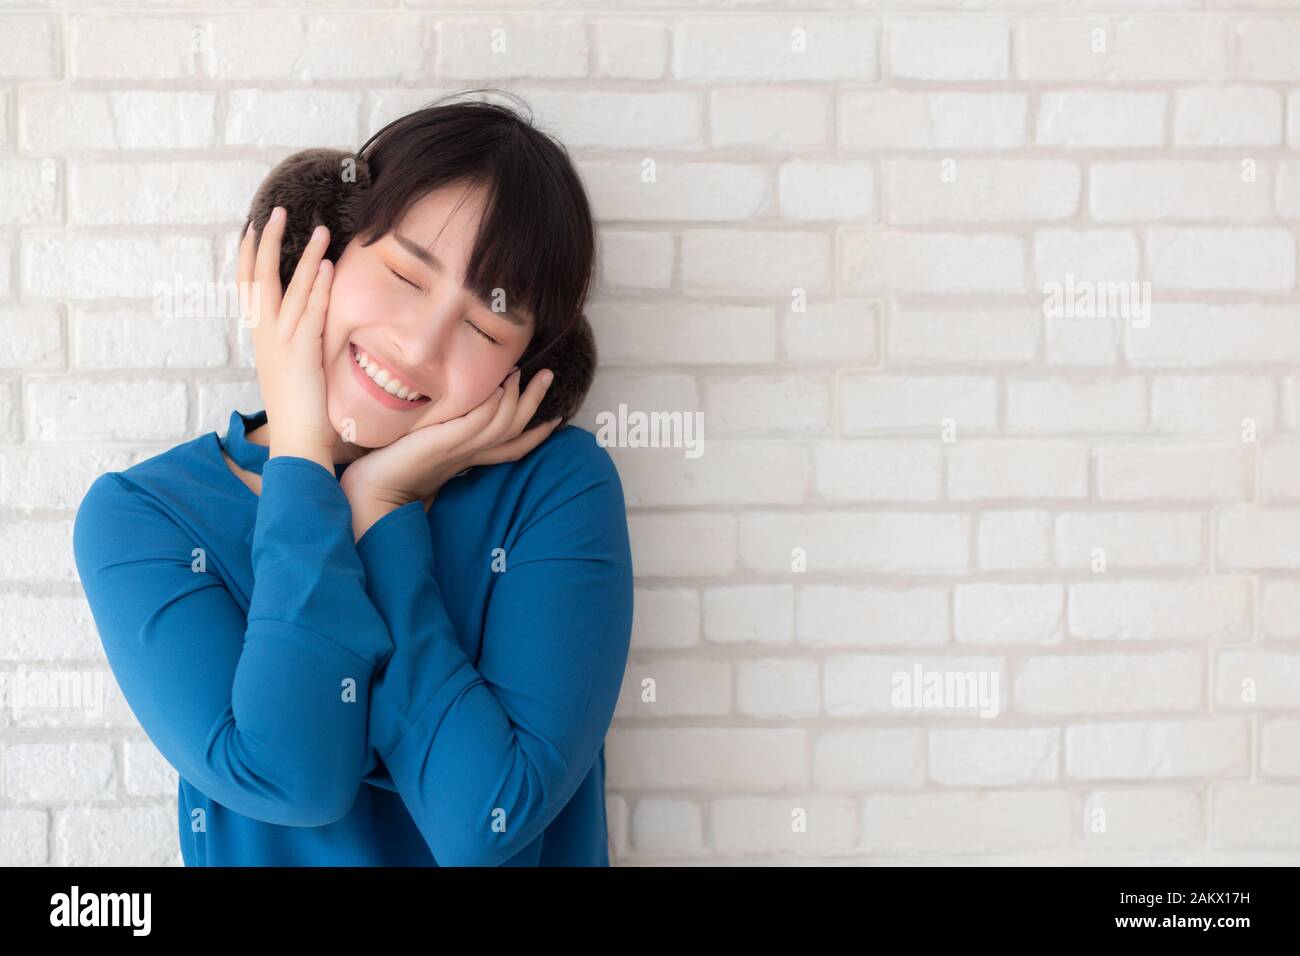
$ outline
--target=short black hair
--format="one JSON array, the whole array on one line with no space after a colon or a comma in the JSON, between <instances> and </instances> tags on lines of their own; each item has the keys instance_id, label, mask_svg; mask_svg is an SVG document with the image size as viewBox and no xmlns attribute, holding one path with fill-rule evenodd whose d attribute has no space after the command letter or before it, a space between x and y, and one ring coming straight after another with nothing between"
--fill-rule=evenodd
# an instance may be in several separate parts
<instances>
[{"instance_id":1,"label":"short black hair","mask_svg":"<svg viewBox=\"0 0 1300 956\"><path fill-rule=\"evenodd\" d=\"M385 125L366 140L357 154L368 166L371 183L355 213L355 235L367 246L395 229L411 206L426 194L447 185L482 185L487 196L479 230L466 267L465 287L489 304L496 288L504 290L509 309L530 311L534 319L533 337L518 363L526 370L579 320L592 283L596 238L589 198L562 142L534 126L530 109L526 117L508 106L487 100L453 101L458 97L484 92L517 100L526 110L523 100L499 90L470 90L447 94Z\"/></svg>"}]
</instances>

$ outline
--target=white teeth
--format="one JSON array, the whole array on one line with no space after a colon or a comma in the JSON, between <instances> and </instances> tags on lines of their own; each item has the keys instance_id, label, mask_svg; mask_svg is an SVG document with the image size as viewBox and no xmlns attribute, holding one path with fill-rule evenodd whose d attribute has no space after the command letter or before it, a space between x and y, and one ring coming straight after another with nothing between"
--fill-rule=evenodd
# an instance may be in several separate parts
<instances>
[{"instance_id":1,"label":"white teeth","mask_svg":"<svg viewBox=\"0 0 1300 956\"><path fill-rule=\"evenodd\" d=\"M419 392L412 390L372 359L368 354L353 346L353 355L358 364L375 383L392 395L412 402L416 402L423 397Z\"/></svg>"}]
</instances>

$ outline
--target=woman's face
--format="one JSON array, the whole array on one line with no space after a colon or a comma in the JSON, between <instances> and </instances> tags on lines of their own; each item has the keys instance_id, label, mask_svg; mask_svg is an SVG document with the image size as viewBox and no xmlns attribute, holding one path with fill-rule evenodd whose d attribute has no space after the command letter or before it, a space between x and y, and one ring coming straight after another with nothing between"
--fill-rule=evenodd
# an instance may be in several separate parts
<instances>
[{"instance_id":1,"label":"woman's face","mask_svg":"<svg viewBox=\"0 0 1300 956\"><path fill-rule=\"evenodd\" d=\"M345 440L370 449L388 445L417 427L462 416L485 400L510 372L529 344L534 328L532 315L518 315L520 325L505 313L514 308L501 291L496 300L480 301L460 285L483 210L484 190L478 186L449 186L423 196L390 233L365 247L354 237L336 262L322 342L329 420ZM414 402L391 393L393 379L420 398ZM357 348L363 353L383 388L358 363Z\"/></svg>"}]
</instances>

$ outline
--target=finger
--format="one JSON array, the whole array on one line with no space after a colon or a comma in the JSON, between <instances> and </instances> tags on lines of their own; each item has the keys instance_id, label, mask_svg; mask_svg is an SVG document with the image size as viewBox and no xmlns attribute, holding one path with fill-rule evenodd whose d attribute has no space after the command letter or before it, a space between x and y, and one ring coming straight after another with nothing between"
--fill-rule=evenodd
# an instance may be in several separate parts
<instances>
[{"instance_id":1,"label":"finger","mask_svg":"<svg viewBox=\"0 0 1300 956\"><path fill-rule=\"evenodd\" d=\"M289 336L293 335L307 299L313 290L319 273L319 266L329 242L329 231L325 226L320 225L315 228L301 255L280 306L280 316L288 324L283 331Z\"/></svg>"},{"instance_id":2,"label":"finger","mask_svg":"<svg viewBox=\"0 0 1300 956\"><path fill-rule=\"evenodd\" d=\"M323 259L319 262L317 273L301 318L298 324L297 335L319 338L323 333L329 298L330 285L332 278L332 262Z\"/></svg>"},{"instance_id":3,"label":"finger","mask_svg":"<svg viewBox=\"0 0 1300 956\"><path fill-rule=\"evenodd\" d=\"M521 397L515 413L516 417L512 427L517 432L522 430L529 421L533 418L553 380L554 374L551 369L543 369L533 376ZM545 381L546 375L550 375L550 381Z\"/></svg>"},{"instance_id":4,"label":"finger","mask_svg":"<svg viewBox=\"0 0 1300 956\"><path fill-rule=\"evenodd\" d=\"M241 315L246 318L250 316L252 308L251 288L255 256L254 223L250 220L240 244L238 257L237 280Z\"/></svg>"},{"instance_id":5,"label":"finger","mask_svg":"<svg viewBox=\"0 0 1300 956\"><path fill-rule=\"evenodd\" d=\"M523 423L516 427L517 416L516 411L520 398L519 382L521 374L517 368L503 383L504 391L494 416L474 441L474 447L491 447L517 435Z\"/></svg>"},{"instance_id":6,"label":"finger","mask_svg":"<svg viewBox=\"0 0 1300 956\"><path fill-rule=\"evenodd\" d=\"M276 206L263 229L259 239L253 279L258 283L258 300L261 311L260 315L266 322L273 322L278 317L281 295L279 272L281 244L287 212L283 207Z\"/></svg>"},{"instance_id":7,"label":"finger","mask_svg":"<svg viewBox=\"0 0 1300 956\"><path fill-rule=\"evenodd\" d=\"M502 387L498 387L495 392L473 409L461 416L437 425L440 447L450 451L457 450L473 440L485 428L495 415L505 391Z\"/></svg>"},{"instance_id":8,"label":"finger","mask_svg":"<svg viewBox=\"0 0 1300 956\"><path fill-rule=\"evenodd\" d=\"M561 418L556 418L540 424L513 439L477 453L470 461L470 466L493 464L515 460L524 456L548 437L560 424Z\"/></svg>"}]
</instances>

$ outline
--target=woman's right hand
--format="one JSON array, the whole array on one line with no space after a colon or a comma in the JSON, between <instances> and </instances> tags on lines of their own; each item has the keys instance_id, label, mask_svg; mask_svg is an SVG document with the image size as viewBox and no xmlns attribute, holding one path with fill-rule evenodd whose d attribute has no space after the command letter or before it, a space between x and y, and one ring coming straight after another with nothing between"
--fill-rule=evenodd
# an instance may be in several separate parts
<instances>
[{"instance_id":1,"label":"woman's right hand","mask_svg":"<svg viewBox=\"0 0 1300 956\"><path fill-rule=\"evenodd\" d=\"M337 435L327 416L322 340L333 265L323 257L329 242L328 228L317 226L282 297L279 275L281 245L288 211L276 206L268 220L258 242L252 223L242 240L239 257L238 280L246 321L251 325L257 375L267 414L271 456L288 455L314 459L333 474L333 456Z\"/></svg>"}]
</instances>

